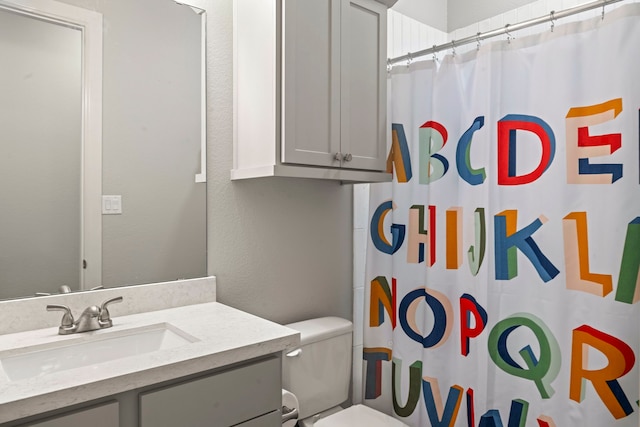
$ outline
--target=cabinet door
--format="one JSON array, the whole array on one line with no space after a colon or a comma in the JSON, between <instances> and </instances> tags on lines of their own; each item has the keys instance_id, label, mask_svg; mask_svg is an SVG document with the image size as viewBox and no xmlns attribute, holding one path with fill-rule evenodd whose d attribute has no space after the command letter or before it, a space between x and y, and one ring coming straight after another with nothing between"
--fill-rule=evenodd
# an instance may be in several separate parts
<instances>
[{"instance_id":1,"label":"cabinet door","mask_svg":"<svg viewBox=\"0 0 640 427\"><path fill-rule=\"evenodd\" d=\"M140 399L140 427L176 427L180 426L199 427L228 427L279 410L281 406L281 360L275 357L269 359L221 372L213 375L141 394Z\"/></svg>"},{"instance_id":2,"label":"cabinet door","mask_svg":"<svg viewBox=\"0 0 640 427\"><path fill-rule=\"evenodd\" d=\"M341 151L350 161L344 161L342 167L349 168L381 171L385 169L387 132L386 125L386 9L384 5L373 0L344 0L342 14L342 31L341 60L342 66L341 89L342 106L341 119Z\"/></svg>"},{"instance_id":3,"label":"cabinet door","mask_svg":"<svg viewBox=\"0 0 640 427\"><path fill-rule=\"evenodd\" d=\"M287 0L282 2L282 27L283 43L282 74L281 79L283 87L282 102L282 162L310 165L339 167L341 162L334 157L340 150L340 27L341 0Z\"/></svg>"},{"instance_id":4,"label":"cabinet door","mask_svg":"<svg viewBox=\"0 0 640 427\"><path fill-rule=\"evenodd\" d=\"M40 421L24 425L21 427L82 427L86 426L97 427L119 427L119 407L117 402L113 402L87 409L83 409L44 421Z\"/></svg>"}]
</instances>

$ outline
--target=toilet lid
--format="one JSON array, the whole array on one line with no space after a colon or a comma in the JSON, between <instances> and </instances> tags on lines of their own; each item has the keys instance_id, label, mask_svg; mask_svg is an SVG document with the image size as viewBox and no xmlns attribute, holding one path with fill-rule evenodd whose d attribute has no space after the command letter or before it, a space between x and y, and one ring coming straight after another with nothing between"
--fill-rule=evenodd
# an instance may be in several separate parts
<instances>
[{"instance_id":1,"label":"toilet lid","mask_svg":"<svg viewBox=\"0 0 640 427\"><path fill-rule=\"evenodd\" d=\"M396 419L363 405L358 404L340 411L334 414L319 420L315 423L315 427L407 427L407 425Z\"/></svg>"}]
</instances>

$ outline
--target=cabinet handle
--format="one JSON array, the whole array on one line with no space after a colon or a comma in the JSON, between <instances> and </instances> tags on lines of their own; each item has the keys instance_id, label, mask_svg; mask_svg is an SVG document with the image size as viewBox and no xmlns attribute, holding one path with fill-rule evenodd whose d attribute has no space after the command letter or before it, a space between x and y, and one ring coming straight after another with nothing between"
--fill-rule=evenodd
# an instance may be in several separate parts
<instances>
[{"instance_id":1,"label":"cabinet handle","mask_svg":"<svg viewBox=\"0 0 640 427\"><path fill-rule=\"evenodd\" d=\"M351 153L349 153L344 155L343 159L345 162L349 162L351 161L353 157Z\"/></svg>"},{"instance_id":2,"label":"cabinet handle","mask_svg":"<svg viewBox=\"0 0 640 427\"><path fill-rule=\"evenodd\" d=\"M338 152L334 156L334 160L337 161L341 161L343 158L342 154Z\"/></svg>"}]
</instances>

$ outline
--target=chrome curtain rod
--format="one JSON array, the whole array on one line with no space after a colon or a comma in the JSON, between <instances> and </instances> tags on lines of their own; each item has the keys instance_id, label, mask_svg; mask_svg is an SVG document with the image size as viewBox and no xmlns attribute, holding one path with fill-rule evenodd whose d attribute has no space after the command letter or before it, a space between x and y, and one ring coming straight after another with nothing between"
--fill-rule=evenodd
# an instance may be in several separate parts
<instances>
[{"instance_id":1,"label":"chrome curtain rod","mask_svg":"<svg viewBox=\"0 0 640 427\"><path fill-rule=\"evenodd\" d=\"M445 50L476 42L478 43L483 40L505 34L510 35L511 32L538 25L548 22L554 22L555 20L601 7L603 8L603 18L604 16L604 6L615 3L624 0L598 0L580 5L557 12L552 11L547 15L518 23L513 25L509 24L502 28L497 29L482 33L478 32L475 36L471 36L439 45L434 45L433 47L386 60L388 67L401 62L410 61L415 58L432 54Z\"/></svg>"}]
</instances>

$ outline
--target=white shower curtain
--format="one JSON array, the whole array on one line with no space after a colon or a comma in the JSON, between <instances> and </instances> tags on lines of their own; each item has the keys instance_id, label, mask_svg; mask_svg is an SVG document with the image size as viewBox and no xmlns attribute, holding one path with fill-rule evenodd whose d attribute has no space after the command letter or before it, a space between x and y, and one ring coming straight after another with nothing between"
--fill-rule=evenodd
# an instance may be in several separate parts
<instances>
[{"instance_id":1,"label":"white shower curtain","mask_svg":"<svg viewBox=\"0 0 640 427\"><path fill-rule=\"evenodd\" d=\"M640 277L640 4L629 4L607 14L606 18L555 26L553 32L484 44L479 50L393 68L390 77L391 144L388 165L395 175L392 183L371 186L366 276L364 350L364 402L415 426L548 426L569 427L638 426L639 374L638 370Z\"/></svg>"}]
</instances>

